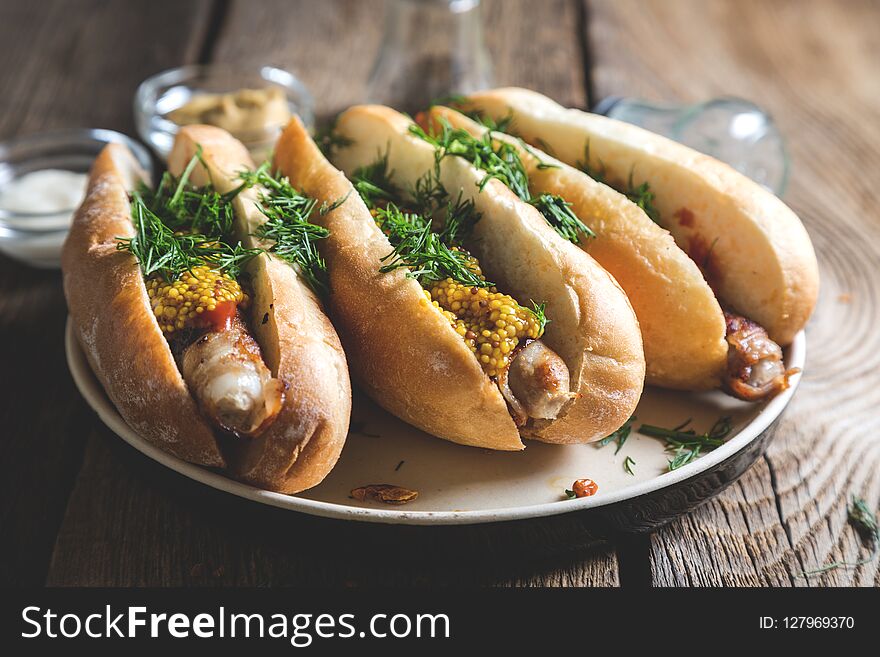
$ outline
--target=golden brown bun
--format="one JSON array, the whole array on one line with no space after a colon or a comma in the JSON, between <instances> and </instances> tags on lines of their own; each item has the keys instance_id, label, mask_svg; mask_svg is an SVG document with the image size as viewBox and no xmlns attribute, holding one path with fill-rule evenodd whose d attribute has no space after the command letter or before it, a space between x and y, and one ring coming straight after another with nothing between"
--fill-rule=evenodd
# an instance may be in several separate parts
<instances>
[{"instance_id":1,"label":"golden brown bun","mask_svg":"<svg viewBox=\"0 0 880 657\"><path fill-rule=\"evenodd\" d=\"M249 262L246 271L250 274L253 293L249 322L252 333L261 347L265 363L285 387L283 407L271 426L256 439L235 440L230 448L231 472L254 485L292 494L316 485L327 475L337 461L347 434L351 408L350 382L345 356L335 331L315 295L300 278L292 265L263 253ZM195 125L181 128L168 159L169 171L179 175L200 146L207 169L199 163L190 178L196 186L211 182L222 194L239 186L238 172L255 167L246 148L224 130L210 126ZM258 193L255 188L240 193L234 201L237 237L248 247L257 242L251 235L265 218L257 207Z\"/></svg>"},{"instance_id":2,"label":"golden brown bun","mask_svg":"<svg viewBox=\"0 0 880 657\"><path fill-rule=\"evenodd\" d=\"M520 450L524 447L498 388L484 373L473 354L443 316L428 302L420 284L400 270L380 274L381 259L393 250L348 179L325 159L297 118L292 119L276 145L274 165L298 190L329 205L345 197L345 203L325 215L312 217L314 221L330 230L330 236L318 244L328 264L331 291L329 305L357 380L370 396L391 413L431 434L461 444L500 450Z\"/></svg>"},{"instance_id":3,"label":"golden brown bun","mask_svg":"<svg viewBox=\"0 0 880 657\"><path fill-rule=\"evenodd\" d=\"M566 109L540 94L525 89L511 88L474 93L468 98L468 109L476 109L497 120L513 112L512 130L531 144L540 145L572 167L583 160L588 140L591 167L604 166L607 178L614 184L625 183L632 172L634 185L649 182L664 227L670 230L677 244L705 267L709 281L723 303L763 326L777 343L787 345L810 317L818 295L818 269L811 241L798 217L777 197L727 165L670 140L629 124L573 109Z\"/></svg>"},{"instance_id":4,"label":"golden brown bun","mask_svg":"<svg viewBox=\"0 0 880 657\"><path fill-rule=\"evenodd\" d=\"M134 234L128 192L145 176L128 150L119 144L110 144L103 149L93 165L86 197L76 214L62 252L63 283L74 330L93 370L120 414L137 433L152 444L186 461L208 466L223 467L225 462L211 428L202 417L176 365L168 344L153 314L140 270L135 258L127 252L117 250L117 237L129 237Z\"/></svg>"},{"instance_id":5,"label":"golden brown bun","mask_svg":"<svg viewBox=\"0 0 880 657\"><path fill-rule=\"evenodd\" d=\"M559 195L572 205L573 212L596 234L595 238L582 237L578 245L614 276L627 294L638 318L644 343L647 383L670 388L696 390L718 387L727 361L727 346L723 313L713 293L696 264L675 243L669 232L654 223L643 210L621 193L535 148L526 148L516 139L502 133L494 133L495 138L510 144L517 149L526 168L532 193ZM445 119L454 127L464 129L476 136L484 135L487 129L455 110L438 106L431 109L430 116Z\"/></svg>"},{"instance_id":6,"label":"golden brown bun","mask_svg":"<svg viewBox=\"0 0 880 657\"><path fill-rule=\"evenodd\" d=\"M576 443L600 439L619 427L631 415L641 394L645 368L641 337L634 312L620 286L589 255L557 235L536 209L517 198L506 186L493 178L479 191L479 185L485 175L461 158L447 157L440 162L440 180L453 197L462 189L463 199L471 199L482 216L474 227L471 247L488 278L498 282L499 289L526 303L530 300L547 303L547 314L551 321L542 340L562 358L571 373L571 389L580 395L553 421L533 421L522 430L523 436L553 443ZM335 130L353 143L337 150L336 164L349 174L387 151L394 182L402 189L412 188L417 180L434 167L434 148L408 132L411 120L388 107L362 106L349 109L340 116ZM499 393L486 388L467 392L473 396Z\"/></svg>"}]
</instances>

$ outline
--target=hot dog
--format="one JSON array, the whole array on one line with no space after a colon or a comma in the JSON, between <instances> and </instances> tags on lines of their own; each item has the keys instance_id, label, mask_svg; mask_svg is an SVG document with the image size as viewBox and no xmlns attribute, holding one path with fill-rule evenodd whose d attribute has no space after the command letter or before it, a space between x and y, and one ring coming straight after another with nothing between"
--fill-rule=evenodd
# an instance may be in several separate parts
<instances>
[{"instance_id":1,"label":"hot dog","mask_svg":"<svg viewBox=\"0 0 880 657\"><path fill-rule=\"evenodd\" d=\"M379 404L408 422L432 434L462 444L502 450L522 450L524 437L554 443L586 442L607 436L629 417L640 396L644 374L644 357L635 315L619 285L587 255L550 230L529 205L520 201L496 180L489 180L466 161L455 158L436 159L435 149L409 131L415 126L410 119L386 107L364 106L347 109L338 119L331 162L318 160L319 150L296 119L283 132L275 151L274 167L308 194L327 202L344 196L345 202L314 221L329 229L330 236L319 245L328 263L331 313L346 348L355 377Z\"/></svg>"},{"instance_id":2,"label":"hot dog","mask_svg":"<svg viewBox=\"0 0 880 657\"><path fill-rule=\"evenodd\" d=\"M723 163L640 128L577 110L568 110L536 92L510 88L476 93L455 103L457 108L501 126L520 139L493 132L494 137L517 148L538 190L561 194L596 233L596 238L584 240L580 244L616 276L629 295L642 325L648 369L648 382L667 387L697 389L721 385L732 394L751 401L773 395L787 385L787 377L776 374L752 390L731 382L747 380L732 332L724 315L735 315L766 332L765 341L785 347L804 326L815 305L818 288L818 270L812 244L798 217L778 198ZM434 108L431 115L478 135L487 129L448 109Z\"/></svg>"},{"instance_id":3,"label":"hot dog","mask_svg":"<svg viewBox=\"0 0 880 657\"><path fill-rule=\"evenodd\" d=\"M95 161L86 198L76 215L63 252L64 285L74 329L94 371L122 416L142 437L178 457L194 463L225 469L233 476L263 488L292 493L319 483L336 462L347 433L350 408L350 387L346 362L338 338L309 282L314 275L302 258L288 257L278 226L308 227L303 217L292 212L285 216L269 207L279 199L300 202L306 197L271 194L263 187L245 148L225 132L205 125L181 128L169 158L169 172L153 191L126 149L110 144ZM275 233L262 229L272 221Z\"/></svg>"}]
</instances>

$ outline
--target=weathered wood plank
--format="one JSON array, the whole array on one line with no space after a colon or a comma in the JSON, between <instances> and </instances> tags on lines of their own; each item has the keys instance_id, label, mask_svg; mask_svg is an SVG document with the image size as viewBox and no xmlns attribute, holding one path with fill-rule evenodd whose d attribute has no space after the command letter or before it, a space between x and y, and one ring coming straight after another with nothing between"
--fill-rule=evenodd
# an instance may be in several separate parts
<instances>
[{"instance_id":1,"label":"weathered wood plank","mask_svg":"<svg viewBox=\"0 0 880 657\"><path fill-rule=\"evenodd\" d=\"M2 442L4 463L12 464L0 484L0 582L34 586L43 583L55 538L83 454L87 429L94 419L71 382L64 355L63 335L66 312L59 272L33 270L0 256L0 357L4 373L0 419L4 428ZM4 55L0 78L0 133L3 137L56 127L88 126L111 127L132 132L131 100L136 84L149 73L178 62L189 46L181 35L197 30L198 3L182 9L172 2L154 2L144 17L133 16L125 5L94 2L47 2L43 3L4 3L0 8L0 41ZM171 15L179 31L172 30L164 22ZM165 45L156 35L165 29L169 38Z\"/></svg>"},{"instance_id":2,"label":"weathered wood plank","mask_svg":"<svg viewBox=\"0 0 880 657\"><path fill-rule=\"evenodd\" d=\"M376 527L324 522L259 507L211 492L153 464L96 423L57 543L48 580L53 585L334 585L338 586L397 585L619 585L615 553L592 539L577 517L483 528L444 528L429 534L412 528ZM315 94L318 114L327 116L363 99L364 84L381 38L383 3L340 0L319 3L279 1L257 3L232 2L211 50L216 61L256 64L270 62L295 70ZM585 103L576 3L556 1L536 37L531 32L528 2L486 2L489 45L495 55L498 83L530 85L576 105ZM517 49L515 42L529 41L528 49ZM549 53L551 68L540 58Z\"/></svg>"},{"instance_id":3,"label":"weathered wood plank","mask_svg":"<svg viewBox=\"0 0 880 657\"><path fill-rule=\"evenodd\" d=\"M6 2L0 5L0 36L5 62L0 71L0 138L53 128L82 127L105 127L134 134L132 100L137 85L147 76L172 66L194 61L204 37L209 0L198 0L183 3L167 0L138 4L137 9L129 3L109 3L98 0L55 1L38 3Z\"/></svg>"},{"instance_id":4,"label":"weathered wood plank","mask_svg":"<svg viewBox=\"0 0 880 657\"><path fill-rule=\"evenodd\" d=\"M880 495L880 454L877 373L880 369L880 334L876 329L880 306L880 245L876 206L876 171L880 162L880 88L876 75L878 61L874 26L880 19L880 5L870 1L840 3L773 1L730 2L611 2L598 0L588 3L589 34L595 59L592 83L599 96L612 94L666 100L696 101L724 94L751 98L770 110L788 140L794 169L786 200L800 214L813 239L820 262L823 288L816 313L808 329L809 355L804 381L765 460L718 500L653 537L652 560L656 584L785 584L866 585L880 582L878 564L806 580L801 572L843 558L853 561L866 552L845 521L849 495L861 495L876 509Z\"/></svg>"}]
</instances>

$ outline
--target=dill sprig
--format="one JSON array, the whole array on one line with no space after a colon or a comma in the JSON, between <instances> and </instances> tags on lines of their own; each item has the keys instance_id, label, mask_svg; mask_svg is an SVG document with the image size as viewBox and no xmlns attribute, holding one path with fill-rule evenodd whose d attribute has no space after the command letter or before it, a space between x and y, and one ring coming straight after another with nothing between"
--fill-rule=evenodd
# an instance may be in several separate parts
<instances>
[{"instance_id":1,"label":"dill sprig","mask_svg":"<svg viewBox=\"0 0 880 657\"><path fill-rule=\"evenodd\" d=\"M243 187L237 188L225 194L220 194L210 185L196 187L190 184L189 179L196 165L203 161L200 147L178 179L166 172L154 192L142 182L132 195L131 209L135 235L129 238L117 238L117 249L134 254L145 278L157 274L170 283L198 265L209 265L237 279L244 263L260 253L261 249L247 249L239 243L232 244L227 241L232 229L234 213L231 202Z\"/></svg>"},{"instance_id":2,"label":"dill sprig","mask_svg":"<svg viewBox=\"0 0 880 657\"><path fill-rule=\"evenodd\" d=\"M353 172L352 180L356 190L370 209L376 208L381 203L393 201L400 198L400 192L392 182L393 171L388 171L388 154L387 149L384 155L380 155L373 163L358 168Z\"/></svg>"},{"instance_id":3,"label":"dill sprig","mask_svg":"<svg viewBox=\"0 0 880 657\"><path fill-rule=\"evenodd\" d=\"M490 287L495 284L479 277L471 270L466 252L452 247L460 245L480 216L471 200L463 201L461 192L455 201L450 200L436 173L431 171L417 181L410 193L413 202L407 201L392 180L393 172L388 169L388 151L369 164L358 168L352 176L355 188L373 212L376 222L392 244L393 251L383 258L381 272L388 272L401 267L409 268L408 275L424 283L450 278L464 284L476 287ZM447 203L444 227L439 233L434 231L430 214L441 207L443 203Z\"/></svg>"},{"instance_id":4,"label":"dill sprig","mask_svg":"<svg viewBox=\"0 0 880 657\"><path fill-rule=\"evenodd\" d=\"M637 420L637 416L631 416L621 427L614 432L599 441L596 445L600 448L605 446L612 442L616 442L617 446L615 450L615 455L620 451L631 434L633 423Z\"/></svg>"},{"instance_id":5,"label":"dill sprig","mask_svg":"<svg viewBox=\"0 0 880 657\"><path fill-rule=\"evenodd\" d=\"M470 105L470 101L467 96L459 94L452 94L432 101L429 107L441 105L445 105L458 111L478 123L492 131L502 132L513 134L511 127L514 117L511 109L506 115L496 120L477 109L467 109Z\"/></svg>"},{"instance_id":6,"label":"dill sprig","mask_svg":"<svg viewBox=\"0 0 880 657\"><path fill-rule=\"evenodd\" d=\"M606 167L600 158L598 161L598 166L594 166L590 164L591 160L590 153L590 140L587 138L584 148L584 159L576 162L576 167L580 170L585 173L596 181L602 183L606 183Z\"/></svg>"},{"instance_id":7,"label":"dill sprig","mask_svg":"<svg viewBox=\"0 0 880 657\"><path fill-rule=\"evenodd\" d=\"M584 159L576 162L577 168L588 175L599 183L607 184L623 194L645 212L650 219L660 225L660 214L654 203L656 195L652 192L648 182L644 182L635 187L633 180L634 168L630 170L629 178L625 186L611 184L607 179L607 172L604 164L599 158L597 167L590 164L590 143L588 138L584 148Z\"/></svg>"},{"instance_id":8,"label":"dill sprig","mask_svg":"<svg viewBox=\"0 0 880 657\"><path fill-rule=\"evenodd\" d=\"M650 219L659 225L660 219L659 212L654 204L655 195L651 190L648 182L644 182L637 187L633 185L633 170L631 170L629 176L626 190L624 192L628 199L641 208Z\"/></svg>"},{"instance_id":9,"label":"dill sprig","mask_svg":"<svg viewBox=\"0 0 880 657\"><path fill-rule=\"evenodd\" d=\"M337 149L351 146L355 141L335 131L338 117L336 117L325 126L315 133L314 140L318 147L325 156L330 157Z\"/></svg>"},{"instance_id":10,"label":"dill sprig","mask_svg":"<svg viewBox=\"0 0 880 657\"><path fill-rule=\"evenodd\" d=\"M543 302L539 304L531 300L530 302L532 306L531 308L520 306L522 308L527 311L532 313L539 325L539 330L538 335L543 335L546 325L552 321L548 319L545 312L546 308L546 303Z\"/></svg>"},{"instance_id":11,"label":"dill sprig","mask_svg":"<svg viewBox=\"0 0 880 657\"><path fill-rule=\"evenodd\" d=\"M528 176L517 148L511 143L493 139L491 130L476 138L464 129L454 128L445 119L439 118L440 130L431 136L416 124L410 125L410 132L434 146L437 166L442 158L449 156L460 156L486 174L479 184L481 191L491 178L497 179L508 187L522 200L537 208L551 227L566 240L578 244L581 234L595 238L594 233L571 211L571 205L559 196L544 194L534 198L529 189ZM545 168L554 166L539 162L539 167Z\"/></svg>"},{"instance_id":12,"label":"dill sprig","mask_svg":"<svg viewBox=\"0 0 880 657\"><path fill-rule=\"evenodd\" d=\"M539 210L551 226L565 239L575 244L579 242L581 233L591 238L595 237L595 233L581 221L571 209L571 203L565 201L560 195L541 194L537 197L532 198L527 202Z\"/></svg>"},{"instance_id":13,"label":"dill sprig","mask_svg":"<svg viewBox=\"0 0 880 657\"><path fill-rule=\"evenodd\" d=\"M470 235L476 222L481 218L481 213L477 212L473 200L463 200L461 189L455 201L449 199L446 205L445 218L442 229L439 233L442 240L449 245L461 245Z\"/></svg>"},{"instance_id":14,"label":"dill sprig","mask_svg":"<svg viewBox=\"0 0 880 657\"><path fill-rule=\"evenodd\" d=\"M423 284L450 278L462 284L482 288L496 285L474 273L468 253L460 248L481 217L472 200L463 198L463 190L453 201L439 179L439 167L419 178L409 193L411 200L405 199L392 180L393 173L388 170L388 151L371 164L358 168L352 177L355 187L372 211L376 222L392 244L393 251L382 258L381 272L385 273L401 267L408 267L408 275ZM544 303L538 304L533 301L532 308L524 308L535 315L542 332L547 323ZM441 231L433 231L432 215L443 209L444 215Z\"/></svg>"},{"instance_id":15,"label":"dill sprig","mask_svg":"<svg viewBox=\"0 0 880 657\"><path fill-rule=\"evenodd\" d=\"M440 132L431 136L416 124L410 125L410 131L430 144L435 148L437 161L448 156L461 156L487 175L480 182L481 191L491 178L498 179L512 190L522 200L528 201L531 197L528 187L528 176L514 145L502 141L494 145L490 131L478 138L473 136L464 129L454 128L445 120L440 118Z\"/></svg>"},{"instance_id":16,"label":"dill sprig","mask_svg":"<svg viewBox=\"0 0 880 657\"><path fill-rule=\"evenodd\" d=\"M327 267L315 244L317 240L326 238L331 233L325 228L308 221L317 205L317 200L300 193L290 183L288 178L270 174L268 162L254 171L242 171L238 177L249 187L260 185L258 208L266 218L265 222L257 228L255 235L269 243L267 251L296 266L303 279L315 293L322 295L327 292ZM337 206L342 201L338 201L329 207Z\"/></svg>"},{"instance_id":17,"label":"dill sprig","mask_svg":"<svg viewBox=\"0 0 880 657\"><path fill-rule=\"evenodd\" d=\"M877 521L876 515L869 508L865 500L852 495L851 503L848 507L848 522L854 527L861 537L871 548L871 553L866 557L855 562L837 561L817 569L803 572L804 577L808 577L838 569L853 569L873 562L880 554L880 526Z\"/></svg>"},{"instance_id":18,"label":"dill sprig","mask_svg":"<svg viewBox=\"0 0 880 657\"><path fill-rule=\"evenodd\" d=\"M402 211L394 202L389 202L385 207L375 209L375 218L380 228L389 238L394 248L392 252L381 259L385 264L379 270L384 273L403 267L409 268L408 276L416 278L421 284L451 278L463 284L475 287L490 287L494 284L478 276L470 267L467 253L445 244L440 235L432 230L431 221L419 214Z\"/></svg>"},{"instance_id":19,"label":"dill sprig","mask_svg":"<svg viewBox=\"0 0 880 657\"><path fill-rule=\"evenodd\" d=\"M417 180L413 188L409 190L409 194L412 198L412 205L424 212L430 213L440 208L449 201L449 195L445 188L439 179L439 172L434 170L429 170ZM461 191L458 198L460 202L461 196Z\"/></svg>"},{"instance_id":20,"label":"dill sprig","mask_svg":"<svg viewBox=\"0 0 880 657\"><path fill-rule=\"evenodd\" d=\"M630 456L626 456L623 466L625 471L629 474L634 476L634 472L632 468L636 463Z\"/></svg>"},{"instance_id":21,"label":"dill sprig","mask_svg":"<svg viewBox=\"0 0 880 657\"><path fill-rule=\"evenodd\" d=\"M672 429L651 425L641 425L637 431L641 434L665 439L668 451L672 452L672 458L668 460L669 470L673 471L696 459L701 453L711 451L724 444L725 440L732 430L732 424L731 417L725 416L717 420L707 432L699 434L693 429L684 430L690 423L691 419Z\"/></svg>"},{"instance_id":22,"label":"dill sprig","mask_svg":"<svg viewBox=\"0 0 880 657\"><path fill-rule=\"evenodd\" d=\"M461 112L473 120L491 131L513 134L512 125L514 117L512 111L509 111L508 114L496 120L483 113L478 110L473 110Z\"/></svg>"}]
</instances>

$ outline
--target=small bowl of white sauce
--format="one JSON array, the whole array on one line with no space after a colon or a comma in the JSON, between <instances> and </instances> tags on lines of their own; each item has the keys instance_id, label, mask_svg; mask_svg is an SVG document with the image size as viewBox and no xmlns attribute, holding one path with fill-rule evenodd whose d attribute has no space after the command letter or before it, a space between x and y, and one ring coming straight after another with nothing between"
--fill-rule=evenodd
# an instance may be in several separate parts
<instances>
[{"instance_id":1,"label":"small bowl of white sauce","mask_svg":"<svg viewBox=\"0 0 880 657\"><path fill-rule=\"evenodd\" d=\"M152 171L152 161L146 147L123 134L106 129L74 129L23 136L0 143L0 253L36 267L59 267L60 253L74 213L84 197L90 168L101 149L109 143L121 143L129 148L146 171Z\"/></svg>"}]
</instances>

